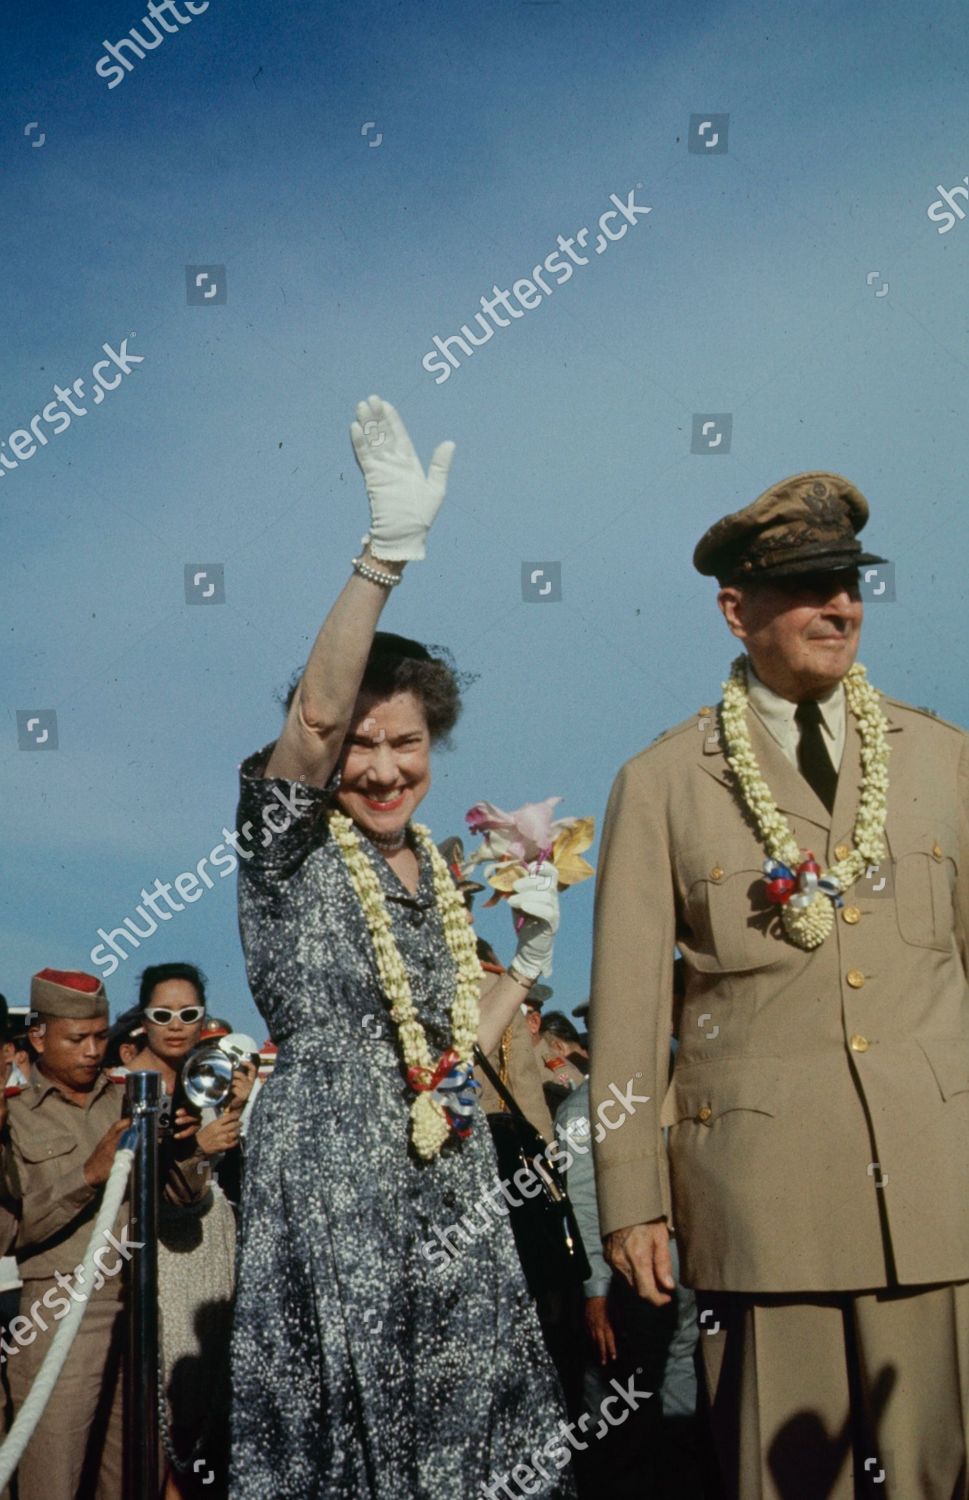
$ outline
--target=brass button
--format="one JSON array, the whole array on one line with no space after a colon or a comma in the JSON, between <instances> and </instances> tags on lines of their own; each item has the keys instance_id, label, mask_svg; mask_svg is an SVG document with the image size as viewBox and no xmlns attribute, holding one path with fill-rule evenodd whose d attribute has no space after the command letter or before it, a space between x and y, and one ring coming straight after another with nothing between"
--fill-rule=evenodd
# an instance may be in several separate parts
<instances>
[{"instance_id":1,"label":"brass button","mask_svg":"<svg viewBox=\"0 0 969 1500\"><path fill-rule=\"evenodd\" d=\"M717 882L721 881L724 875L724 869L718 865L716 865L709 871L709 876L712 881Z\"/></svg>"},{"instance_id":2,"label":"brass button","mask_svg":"<svg viewBox=\"0 0 969 1500\"><path fill-rule=\"evenodd\" d=\"M698 710L699 716L706 716L713 713L713 709L709 706L704 705Z\"/></svg>"},{"instance_id":3,"label":"brass button","mask_svg":"<svg viewBox=\"0 0 969 1500\"><path fill-rule=\"evenodd\" d=\"M834 852L837 861L841 861L848 858L852 851L851 846L843 842L836 845Z\"/></svg>"},{"instance_id":4,"label":"brass button","mask_svg":"<svg viewBox=\"0 0 969 1500\"><path fill-rule=\"evenodd\" d=\"M935 842L932 848L932 854L937 859L942 859L944 851L939 843Z\"/></svg>"},{"instance_id":5,"label":"brass button","mask_svg":"<svg viewBox=\"0 0 969 1500\"><path fill-rule=\"evenodd\" d=\"M868 1050L870 1044L867 1038L859 1034L855 1034L850 1039L850 1045L851 1049L857 1052L864 1052Z\"/></svg>"},{"instance_id":6,"label":"brass button","mask_svg":"<svg viewBox=\"0 0 969 1500\"><path fill-rule=\"evenodd\" d=\"M847 972L846 978L848 985L854 989L859 989L863 987L866 981L865 976L862 972L856 969L852 969Z\"/></svg>"},{"instance_id":7,"label":"brass button","mask_svg":"<svg viewBox=\"0 0 969 1500\"><path fill-rule=\"evenodd\" d=\"M711 1107L707 1105L703 1105L699 1110L697 1114L697 1120L701 1122L706 1123L711 1117L713 1112Z\"/></svg>"},{"instance_id":8,"label":"brass button","mask_svg":"<svg viewBox=\"0 0 969 1500\"><path fill-rule=\"evenodd\" d=\"M859 909L855 906L846 906L842 911L842 918L844 922L850 925L857 924L860 920L861 914Z\"/></svg>"}]
</instances>

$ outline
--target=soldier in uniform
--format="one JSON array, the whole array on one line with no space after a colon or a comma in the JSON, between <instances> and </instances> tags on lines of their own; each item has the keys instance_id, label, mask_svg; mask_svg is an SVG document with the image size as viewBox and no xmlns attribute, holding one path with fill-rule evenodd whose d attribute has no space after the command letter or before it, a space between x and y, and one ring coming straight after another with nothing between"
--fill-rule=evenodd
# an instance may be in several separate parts
<instances>
[{"instance_id":1,"label":"soldier in uniform","mask_svg":"<svg viewBox=\"0 0 969 1500\"><path fill-rule=\"evenodd\" d=\"M78 1274L125 1123L121 1115L125 1091L101 1068L108 1038L108 1004L102 980L84 973L44 969L32 977L30 1041L39 1056L30 1086L10 1092L4 1162L8 1204L19 1221L15 1249L23 1282L19 1316L12 1322L5 1352L12 1396L20 1410L58 1326L73 1301L87 1302L71 1351L18 1468L19 1500L70 1500L91 1494L98 1500L122 1500L121 1362L124 1333L121 1313L124 1264L138 1248L128 1235L128 1210L124 1204L98 1258L91 1286L83 1286ZM206 1190L207 1176L195 1158L170 1165L164 1193L176 1201L193 1202ZM198 1126L183 1114L176 1122L179 1133L188 1136Z\"/></svg>"},{"instance_id":2,"label":"soldier in uniform","mask_svg":"<svg viewBox=\"0 0 969 1500\"><path fill-rule=\"evenodd\" d=\"M585 1080L583 1074L568 1057L568 1050L561 1037L553 1030L543 1026L541 1007L553 994L551 986L542 986L529 1017L535 1056L540 1064L544 1094L553 1118L557 1110L573 1090L581 1086ZM527 999L532 1000L531 993Z\"/></svg>"},{"instance_id":3,"label":"soldier in uniform","mask_svg":"<svg viewBox=\"0 0 969 1500\"><path fill-rule=\"evenodd\" d=\"M718 711L708 706L623 766L611 793L598 872L591 1017L593 1108L634 1074L646 1102L596 1145L598 1190L607 1258L642 1295L662 1306L673 1292L668 1237L675 1226L684 1282L697 1290L702 1373L725 1492L733 1500L842 1500L853 1495L942 1500L966 1497L969 1411L969 833L969 735L926 712L876 694L855 661L862 618L858 568L883 561L863 552L857 537L869 513L857 488L834 473L814 472L787 479L711 528L696 547L694 566L719 580L719 606L742 647ZM674 1072L667 1088L674 948L683 955L685 987Z\"/></svg>"}]
</instances>

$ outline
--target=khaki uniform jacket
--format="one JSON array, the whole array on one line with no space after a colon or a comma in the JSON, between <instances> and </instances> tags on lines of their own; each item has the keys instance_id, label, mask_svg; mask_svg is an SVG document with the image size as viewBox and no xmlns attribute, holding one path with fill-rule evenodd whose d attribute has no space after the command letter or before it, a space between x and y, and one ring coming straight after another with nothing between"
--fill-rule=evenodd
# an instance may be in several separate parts
<instances>
[{"instance_id":1,"label":"khaki uniform jacket","mask_svg":"<svg viewBox=\"0 0 969 1500\"><path fill-rule=\"evenodd\" d=\"M778 915L764 900L762 847L741 807L711 715L680 725L625 765L613 786L604 827L597 885L591 1014L592 1109L635 1076L637 1091L650 1097L595 1146L602 1233L665 1216L676 1224L685 1284L711 1290L778 1292L846 1290L969 1279L969 824L969 735L921 710L884 698L890 748L887 835L891 864L852 886L824 944L808 953L780 935ZM797 839L826 869L851 842L860 782L860 737L850 712L835 805L831 816L752 712L750 734L761 771ZM675 1070L667 1088L674 946L684 955L686 981Z\"/></svg>"},{"instance_id":2,"label":"khaki uniform jacket","mask_svg":"<svg viewBox=\"0 0 969 1500\"><path fill-rule=\"evenodd\" d=\"M20 1225L13 1248L23 1280L51 1279L57 1272L71 1275L83 1259L103 1193L103 1186L91 1187L84 1179L84 1164L109 1127L120 1118L125 1094L124 1086L102 1072L83 1108L69 1099L37 1069L29 1086L9 1099L9 1140L5 1154L6 1198ZM163 1188L165 1198L176 1202L194 1202L208 1190L210 1179L207 1161L200 1152L170 1166ZM112 1233L119 1237L129 1218L128 1205L123 1202ZM120 1295L122 1277L112 1278L112 1295Z\"/></svg>"}]
</instances>

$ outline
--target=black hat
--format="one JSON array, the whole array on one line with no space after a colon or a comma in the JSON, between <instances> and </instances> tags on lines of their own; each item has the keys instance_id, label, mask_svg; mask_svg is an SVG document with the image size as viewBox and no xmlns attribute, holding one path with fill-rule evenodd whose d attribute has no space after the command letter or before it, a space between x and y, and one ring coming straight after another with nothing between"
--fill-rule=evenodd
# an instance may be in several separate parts
<instances>
[{"instance_id":1,"label":"black hat","mask_svg":"<svg viewBox=\"0 0 969 1500\"><path fill-rule=\"evenodd\" d=\"M857 568L862 565L885 563L885 558L863 551L857 536L869 518L868 501L852 483L836 474L821 470L794 475L770 487L746 508L726 516L709 528L695 548L693 562L699 573L717 578L721 585Z\"/></svg>"},{"instance_id":2,"label":"black hat","mask_svg":"<svg viewBox=\"0 0 969 1500\"><path fill-rule=\"evenodd\" d=\"M531 986L523 1001L524 1004L535 1009L540 1009L547 1000L551 998L553 991L552 987L535 981Z\"/></svg>"},{"instance_id":3,"label":"black hat","mask_svg":"<svg viewBox=\"0 0 969 1500\"><path fill-rule=\"evenodd\" d=\"M565 1014L559 1011L551 1011L542 1017L541 1028L542 1033L550 1032L561 1039L576 1043L579 1038L578 1030Z\"/></svg>"},{"instance_id":4,"label":"black hat","mask_svg":"<svg viewBox=\"0 0 969 1500\"><path fill-rule=\"evenodd\" d=\"M373 636L367 664L386 658L428 661L433 660L430 652L421 642L392 632L378 631Z\"/></svg>"}]
</instances>

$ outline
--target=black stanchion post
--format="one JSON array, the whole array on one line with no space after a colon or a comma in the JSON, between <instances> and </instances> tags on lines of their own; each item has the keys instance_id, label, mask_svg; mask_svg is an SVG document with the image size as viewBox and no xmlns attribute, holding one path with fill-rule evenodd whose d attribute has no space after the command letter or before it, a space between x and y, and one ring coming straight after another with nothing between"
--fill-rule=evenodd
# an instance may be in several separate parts
<instances>
[{"instance_id":1,"label":"black stanchion post","mask_svg":"<svg viewBox=\"0 0 969 1500\"><path fill-rule=\"evenodd\" d=\"M159 1352L157 1288L158 1200L158 1124L162 1095L160 1074L152 1071L136 1071L126 1078L126 1102L135 1136L130 1197L130 1239L141 1244L127 1264L127 1341L124 1380L124 1463L126 1500L156 1500L159 1480L158 1445L158 1360Z\"/></svg>"}]
</instances>

